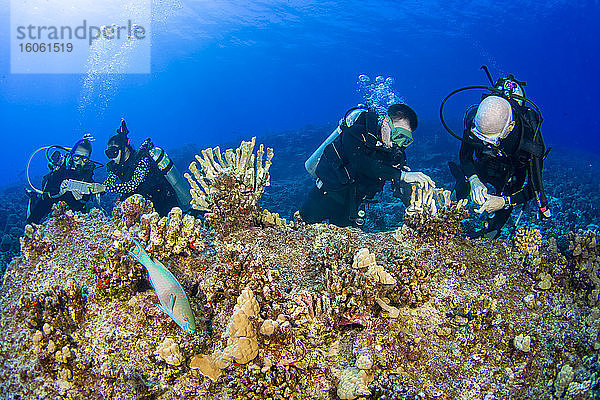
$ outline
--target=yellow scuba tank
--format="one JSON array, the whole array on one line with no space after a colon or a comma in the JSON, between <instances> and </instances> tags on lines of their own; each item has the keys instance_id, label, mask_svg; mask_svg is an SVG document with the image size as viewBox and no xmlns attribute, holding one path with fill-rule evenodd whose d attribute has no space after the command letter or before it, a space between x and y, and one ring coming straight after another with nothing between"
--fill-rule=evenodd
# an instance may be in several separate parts
<instances>
[{"instance_id":1,"label":"yellow scuba tank","mask_svg":"<svg viewBox=\"0 0 600 400\"><path fill-rule=\"evenodd\" d=\"M317 166L326 147L336 139L342 131L342 125L344 124L349 127L353 125L356 120L362 112L367 111L367 107L361 104L356 107L352 108L346 112L345 116L341 119L337 127L317 149L312 154L305 162L305 168L312 177L317 178L316 171Z\"/></svg>"},{"instance_id":2,"label":"yellow scuba tank","mask_svg":"<svg viewBox=\"0 0 600 400\"><path fill-rule=\"evenodd\" d=\"M156 164L160 172L164 174L165 178L174 190L180 207L185 210L190 206L191 200L191 196L186 182L166 153L162 148L156 146L149 150L149 154Z\"/></svg>"}]
</instances>

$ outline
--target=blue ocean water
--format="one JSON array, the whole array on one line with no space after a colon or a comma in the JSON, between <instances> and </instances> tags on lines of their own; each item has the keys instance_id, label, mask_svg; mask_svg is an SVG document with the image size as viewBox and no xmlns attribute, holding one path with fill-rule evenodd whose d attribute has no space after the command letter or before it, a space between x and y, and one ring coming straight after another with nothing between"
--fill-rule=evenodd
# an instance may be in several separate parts
<instances>
[{"instance_id":1,"label":"blue ocean water","mask_svg":"<svg viewBox=\"0 0 600 400\"><path fill-rule=\"evenodd\" d=\"M438 115L440 100L450 91L463 85L488 83L478 67L487 63L495 77L512 72L527 83L527 94L541 107L545 120L543 131L547 143L574 147L597 154L600 149L597 120L599 79L597 74L600 4L596 1L507 2L429 1L195 1L153 0L151 73L139 75L49 74L10 74L10 6L3 0L0 29L0 120L3 167L0 171L0 184L22 179L28 155L39 146L56 143L70 145L85 132L91 132L97 139L95 158L105 162L101 149L123 116L127 119L135 145L147 137L168 148L189 143L216 144L224 140L336 122L348 107L360 102L356 82L358 74L394 76L396 92L418 111L422 123L418 135L443 134ZM458 122L469 99L458 99L448 107L449 120Z\"/></svg>"},{"instance_id":2,"label":"blue ocean water","mask_svg":"<svg viewBox=\"0 0 600 400\"><path fill-rule=\"evenodd\" d=\"M208 146L233 145L254 135L275 149L271 188L264 194L261 205L290 219L313 184L303 167L305 158L325 139L347 109L365 100L357 80L360 74L393 78L392 90L418 112L420 123L415 142L407 152L409 165L430 175L441 186L451 189L453 183L446 162L457 159L459 144L444 131L438 117L441 100L452 90L468 85L488 85L488 81L480 66L488 65L494 79L511 73L527 82L526 93L540 107L545 120L542 130L547 146L554 148L544 168L545 184L555 222L542 226L543 234L558 235L599 222L600 124L597 119L599 78L597 73L600 5L597 1L512 2L394 1L361 2L303 1L202 1L152 0L151 74L105 74L101 71L131 64L127 47L114 54L97 52L83 74L11 74L11 7L2 0L0 32L0 122L3 166L0 170L1 191L0 224L3 251L17 252L25 216L25 168L28 157L37 147L55 144L70 146L87 131L96 137L92 158L103 163L106 140L113 134L121 118L126 118L134 148L148 137L169 151L182 173L199 150ZM386 191L369 213L365 230L390 230L401 224L402 208ZM479 101L481 93L474 91L453 96L445 108L446 121L459 133L465 108ZM36 186L47 169L43 156L38 153L29 170ZM526 211L521 223L536 224L533 210ZM106 196L103 207L110 212L114 198ZM466 221L466 229L476 229L481 221ZM142 0L122 2L134 9ZM103 180L104 168L96 172L97 179ZM507 227L516 222L516 211Z\"/></svg>"}]
</instances>

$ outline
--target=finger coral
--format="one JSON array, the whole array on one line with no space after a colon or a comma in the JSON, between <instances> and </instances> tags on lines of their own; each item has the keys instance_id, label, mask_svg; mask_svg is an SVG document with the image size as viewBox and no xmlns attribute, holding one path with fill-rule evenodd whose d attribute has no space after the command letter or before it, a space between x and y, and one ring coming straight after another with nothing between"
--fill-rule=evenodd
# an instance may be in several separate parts
<instances>
[{"instance_id":1,"label":"finger coral","mask_svg":"<svg viewBox=\"0 0 600 400\"><path fill-rule=\"evenodd\" d=\"M264 145L260 145L258 151L254 154L256 140L254 136L250 142L243 142L236 150L228 149L222 154L219 147L209 148L202 151L202 156L195 155L197 162L192 162L189 167L190 173L183 174L191 185L192 207L197 210L207 211L206 218L214 228L222 237L242 227L252 225L256 220L260 220L260 210L256 205L264 190L270 183L269 171L274 151L268 147L265 153ZM277 218L266 215L265 220L271 218L276 225Z\"/></svg>"},{"instance_id":2,"label":"finger coral","mask_svg":"<svg viewBox=\"0 0 600 400\"><path fill-rule=\"evenodd\" d=\"M455 236L462 231L461 225L461 221L468 216L468 212L465 207L467 201L466 199L456 202L452 202L450 198L450 191L439 188L430 188L426 191L413 185L410 203L405 212L404 224L397 232L396 237L398 241L415 239L439 245L444 245Z\"/></svg>"}]
</instances>

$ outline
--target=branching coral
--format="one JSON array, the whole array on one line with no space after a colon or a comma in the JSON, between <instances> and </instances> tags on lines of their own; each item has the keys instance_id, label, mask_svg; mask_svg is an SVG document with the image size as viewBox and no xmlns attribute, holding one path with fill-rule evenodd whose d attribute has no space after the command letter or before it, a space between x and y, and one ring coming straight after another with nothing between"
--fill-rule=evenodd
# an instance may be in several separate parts
<instances>
[{"instance_id":1,"label":"branching coral","mask_svg":"<svg viewBox=\"0 0 600 400\"><path fill-rule=\"evenodd\" d=\"M261 144L255 156L254 151L256 140L254 136L250 142L243 142L236 150L228 149L222 154L219 147L209 148L202 151L202 156L196 155L197 162L192 162L189 167L191 174L183 174L191 185L192 207L198 210L208 211L206 217L210 224L222 237L242 227L252 225L255 221L260 220L261 215L257 203L264 190L270 183L269 170L274 151L268 147L263 166L263 158L265 154L264 146Z\"/></svg>"},{"instance_id":2,"label":"branching coral","mask_svg":"<svg viewBox=\"0 0 600 400\"><path fill-rule=\"evenodd\" d=\"M460 221L467 217L468 213L465 207L467 201L466 199L456 202L452 202L450 198L450 191L439 188L431 188L426 191L413 185L412 190L411 201L405 212L404 224L402 228L396 233L395 237L400 241L412 238L417 238L426 242L434 243L442 246L459 233L462 231Z\"/></svg>"},{"instance_id":3,"label":"branching coral","mask_svg":"<svg viewBox=\"0 0 600 400\"><path fill-rule=\"evenodd\" d=\"M151 202L136 194L126 199L113 210L113 219L120 233L114 235L115 242L114 247L118 248L123 247L123 243L133 238L139 241L144 245L147 252L152 256L164 259L174 254L191 255L193 251L202 251L204 247L203 233L201 220L189 215L184 216L182 210L178 207L174 207L166 216L161 218L154 210Z\"/></svg>"}]
</instances>

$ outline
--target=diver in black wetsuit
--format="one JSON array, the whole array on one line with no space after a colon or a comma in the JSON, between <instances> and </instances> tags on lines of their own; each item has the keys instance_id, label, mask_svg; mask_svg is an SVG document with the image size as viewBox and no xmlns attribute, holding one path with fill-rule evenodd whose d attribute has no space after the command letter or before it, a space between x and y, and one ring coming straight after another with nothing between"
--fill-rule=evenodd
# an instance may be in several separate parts
<instances>
[{"instance_id":1,"label":"diver in black wetsuit","mask_svg":"<svg viewBox=\"0 0 600 400\"><path fill-rule=\"evenodd\" d=\"M85 195L78 201L71 192L66 192L59 196L61 185L64 180L73 179L78 181L93 182L93 173L95 166L93 162L89 159L92 149L91 143L87 136L85 138L76 143L63 161L57 165L49 165L53 170L44 176L42 180L42 194L37 194L32 191L28 192L30 197L27 212L26 223L38 223L50 213L53 204L62 201L66 202L69 208L75 211L83 211L86 203L91 196Z\"/></svg>"},{"instance_id":2,"label":"diver in black wetsuit","mask_svg":"<svg viewBox=\"0 0 600 400\"><path fill-rule=\"evenodd\" d=\"M490 95L482 100L478 107L467 111L464 121L464 130L462 144L460 151L460 169L455 163L449 163L451 171L457 180L455 188L457 199L467 198L469 194L472 200L481 207L475 211L482 214L486 210L489 214L484 229L470 236L497 238L508 219L514 206L536 198L539 210L537 217L544 220L552 218L543 186L542 177L543 160L545 156L545 147L542 137L539 133L540 116L537 112L515 101L510 102L502 96ZM486 184L495 187L495 195L488 194Z\"/></svg>"},{"instance_id":3,"label":"diver in black wetsuit","mask_svg":"<svg viewBox=\"0 0 600 400\"><path fill-rule=\"evenodd\" d=\"M411 192L411 183L417 184L426 189L436 185L429 177L421 172L411 172L406 163L405 149L413 140L412 133L417 127L418 122L416 113L405 104L394 104L388 108L387 115L380 124L377 113L367 110L362 110L352 124L348 123L349 110L341 124L341 134L325 147L316 167L315 173L318 178L300 211L301 218L310 224L327 220L331 223L340 226L363 226L365 214L363 202L383 189L385 181L393 180L394 195L408 205Z\"/></svg>"},{"instance_id":4,"label":"diver in black wetsuit","mask_svg":"<svg viewBox=\"0 0 600 400\"><path fill-rule=\"evenodd\" d=\"M165 216L173 207L178 206L177 194L162 172L158 169L156 161L151 158L151 150L155 147L148 138L137 151L131 145L127 136L128 132L124 119L115 134L109 139L105 153L110 160L107 165L108 176L104 183L107 192L121 193L120 201L134 194L140 194L153 203L155 209L161 216Z\"/></svg>"}]
</instances>

